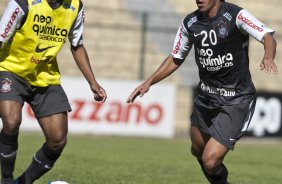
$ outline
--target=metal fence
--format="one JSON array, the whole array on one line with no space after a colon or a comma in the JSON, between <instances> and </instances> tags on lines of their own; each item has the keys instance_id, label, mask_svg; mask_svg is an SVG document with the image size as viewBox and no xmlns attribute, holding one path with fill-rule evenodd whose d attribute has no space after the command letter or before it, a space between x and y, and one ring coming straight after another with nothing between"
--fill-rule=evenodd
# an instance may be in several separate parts
<instances>
[{"instance_id":1,"label":"metal fence","mask_svg":"<svg viewBox=\"0 0 282 184\"><path fill-rule=\"evenodd\" d=\"M181 22L183 17L170 12L157 12L139 11L115 10L91 7L87 7L86 10L86 32L85 37L89 37L86 44L90 46L93 57L101 59L105 61L104 63L111 63L114 68L119 68L124 75L121 77L131 79L143 79L154 71L171 51L176 33L177 29ZM182 66L178 72L178 77L185 76L180 81L190 84L194 84L198 77L195 63L189 61ZM115 58L124 58L122 59L118 59L113 62L113 58L102 57L106 55L112 55L114 52ZM193 60L193 51L187 60ZM119 74L115 73L116 77L119 77Z\"/></svg>"}]
</instances>

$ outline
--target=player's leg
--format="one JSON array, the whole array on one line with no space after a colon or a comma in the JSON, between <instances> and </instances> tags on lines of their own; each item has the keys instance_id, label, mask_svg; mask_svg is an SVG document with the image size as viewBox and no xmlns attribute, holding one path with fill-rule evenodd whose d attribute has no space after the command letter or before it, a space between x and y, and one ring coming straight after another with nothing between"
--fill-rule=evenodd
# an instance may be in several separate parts
<instances>
[{"instance_id":1,"label":"player's leg","mask_svg":"<svg viewBox=\"0 0 282 184\"><path fill-rule=\"evenodd\" d=\"M202 168L204 171L205 175L210 182L212 184L227 184L228 171L223 162L225 155L228 153L229 149L225 146L220 143L213 138L210 138L205 147L202 157Z\"/></svg>"},{"instance_id":2,"label":"player's leg","mask_svg":"<svg viewBox=\"0 0 282 184\"><path fill-rule=\"evenodd\" d=\"M208 173L207 172L204 166L202 159L206 146L206 145L210 139L210 136L206 134L199 130L199 128L195 126L191 125L190 134L192 144L191 146L191 150L192 154L196 157L200 165L203 172L207 179L208 179L211 183L212 179Z\"/></svg>"},{"instance_id":3,"label":"player's leg","mask_svg":"<svg viewBox=\"0 0 282 184\"><path fill-rule=\"evenodd\" d=\"M192 154L196 157L199 163L204 174L209 181L211 181L209 174L206 171L203 164L202 157L207 144L211 137L209 134L210 120L209 114L210 115L212 115L211 111L212 110L208 109L205 110L206 106L202 106L198 104L195 103L193 112L191 116L191 122L190 135L192 144L191 146L191 150Z\"/></svg>"},{"instance_id":4,"label":"player's leg","mask_svg":"<svg viewBox=\"0 0 282 184\"><path fill-rule=\"evenodd\" d=\"M18 146L18 138L19 128L21 121L21 114L22 104L16 101L10 101L6 100L4 101L0 101L0 115L2 119L3 126L1 131L0 134L0 148L1 170L1 176L2 174L1 184L10 183L13 181L13 173L16 159L16 155Z\"/></svg>"},{"instance_id":5,"label":"player's leg","mask_svg":"<svg viewBox=\"0 0 282 184\"><path fill-rule=\"evenodd\" d=\"M212 137L207 143L204 150L202 157L203 166L207 174L208 178L212 184L226 184L227 182L228 171L223 163L224 158L229 150L233 150L236 143L239 140L246 130L248 126L254 111L255 103L255 99L252 101L247 103L243 103L230 106L221 106L217 111L216 118L211 119L211 125L209 131Z\"/></svg>"},{"instance_id":6,"label":"player's leg","mask_svg":"<svg viewBox=\"0 0 282 184\"><path fill-rule=\"evenodd\" d=\"M0 115L2 119L3 126L0 135L0 151L2 182L9 180L13 177L13 172L15 165L16 156L18 145L18 139L19 127L21 123L22 115L22 107L25 99L28 95L29 86L23 79L12 73L4 71L0 71Z\"/></svg>"},{"instance_id":7,"label":"player's leg","mask_svg":"<svg viewBox=\"0 0 282 184\"><path fill-rule=\"evenodd\" d=\"M43 87L44 88L37 87L33 87L33 98L29 102L38 121L45 135L46 141L43 145L34 155L32 159L32 163L30 165L22 175L18 179L18 184L30 184L34 181L39 178L51 169L56 161L59 157L66 143L67 138L68 124L67 111L71 111L71 108L66 95L64 91L60 85L53 85L55 86Z\"/></svg>"},{"instance_id":8,"label":"player's leg","mask_svg":"<svg viewBox=\"0 0 282 184\"><path fill-rule=\"evenodd\" d=\"M193 155L197 158L203 172L206 177L210 183L214 184L218 184L218 178L222 178L222 177L227 171L223 165L221 164L225 154L226 154L225 146L223 150L221 149L222 144L214 144L217 143L211 135L215 136L214 135L215 130L212 119L219 113L213 108L200 103L195 103L194 109L191 118L191 130L190 137L191 135L192 146L191 150ZM217 149L221 150L223 151L216 152ZM226 184L226 182L222 182L222 184ZM212 149L214 145L215 149Z\"/></svg>"},{"instance_id":9,"label":"player's leg","mask_svg":"<svg viewBox=\"0 0 282 184\"><path fill-rule=\"evenodd\" d=\"M200 131L199 128L193 125L191 125L190 132L191 143L192 143L191 147L191 151L194 156L199 160L201 160L203 152L204 152L205 147L207 143L210 138L210 136Z\"/></svg>"},{"instance_id":10,"label":"player's leg","mask_svg":"<svg viewBox=\"0 0 282 184\"><path fill-rule=\"evenodd\" d=\"M68 130L67 121L67 112L63 112L65 113L60 113L46 117L40 118L38 120L43 131L46 139L46 141L43 145L34 155L32 161L30 165L18 180L18 183L23 184L31 184L42 176L46 173L52 168L56 161L60 156L62 151L66 144L67 140L67 134Z\"/></svg>"}]
</instances>

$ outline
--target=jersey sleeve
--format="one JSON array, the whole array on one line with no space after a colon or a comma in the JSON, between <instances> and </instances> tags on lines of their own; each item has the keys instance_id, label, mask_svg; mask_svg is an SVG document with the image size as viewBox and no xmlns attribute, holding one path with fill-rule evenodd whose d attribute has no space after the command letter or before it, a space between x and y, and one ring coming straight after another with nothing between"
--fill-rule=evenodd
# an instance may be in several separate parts
<instances>
[{"instance_id":1,"label":"jersey sleeve","mask_svg":"<svg viewBox=\"0 0 282 184\"><path fill-rule=\"evenodd\" d=\"M267 33L272 33L273 35L275 31L267 27L261 22L257 19L250 13L247 10L243 9L238 13L238 14L236 18L236 24L239 30L241 30L243 33L247 33L256 39L256 40L261 41L263 36Z\"/></svg>"},{"instance_id":2,"label":"jersey sleeve","mask_svg":"<svg viewBox=\"0 0 282 184\"><path fill-rule=\"evenodd\" d=\"M172 53L173 58L180 59L185 59L187 56L192 46L192 42L189 40L189 36L188 32L185 27L183 22L179 27L176 35L175 38L173 49L171 55Z\"/></svg>"},{"instance_id":3,"label":"jersey sleeve","mask_svg":"<svg viewBox=\"0 0 282 184\"><path fill-rule=\"evenodd\" d=\"M13 0L10 0L5 10L0 22L0 42L7 42L12 36L17 29L20 28L22 22L26 14L22 4L18 4L17 1Z\"/></svg>"},{"instance_id":4,"label":"jersey sleeve","mask_svg":"<svg viewBox=\"0 0 282 184\"><path fill-rule=\"evenodd\" d=\"M74 23L69 35L69 40L72 46L76 47L82 45L83 43L83 37L84 21L85 16L84 13L84 7L82 6Z\"/></svg>"}]
</instances>

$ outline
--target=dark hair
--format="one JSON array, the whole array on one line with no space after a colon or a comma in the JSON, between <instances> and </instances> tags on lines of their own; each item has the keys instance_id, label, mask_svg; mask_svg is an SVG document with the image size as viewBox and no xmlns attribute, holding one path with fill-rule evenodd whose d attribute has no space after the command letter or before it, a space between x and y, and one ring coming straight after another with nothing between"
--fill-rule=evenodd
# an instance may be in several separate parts
<instances>
[{"instance_id":1,"label":"dark hair","mask_svg":"<svg viewBox=\"0 0 282 184\"><path fill-rule=\"evenodd\" d=\"M221 0L221 2L225 2L225 0Z\"/></svg>"}]
</instances>

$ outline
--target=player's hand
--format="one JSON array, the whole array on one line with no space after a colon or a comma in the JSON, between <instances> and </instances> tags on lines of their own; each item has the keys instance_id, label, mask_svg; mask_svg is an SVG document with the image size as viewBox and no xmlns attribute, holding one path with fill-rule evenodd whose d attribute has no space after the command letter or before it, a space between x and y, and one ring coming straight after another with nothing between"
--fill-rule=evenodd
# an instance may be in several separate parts
<instances>
[{"instance_id":1,"label":"player's hand","mask_svg":"<svg viewBox=\"0 0 282 184\"><path fill-rule=\"evenodd\" d=\"M131 93L126 102L129 103L133 103L137 96L141 97L146 93L149 91L150 85L149 83L143 83L143 84L139 86Z\"/></svg>"},{"instance_id":2,"label":"player's hand","mask_svg":"<svg viewBox=\"0 0 282 184\"><path fill-rule=\"evenodd\" d=\"M105 102L106 98L107 100L107 95L105 90L99 85L98 84L93 87L91 87L92 92L93 90L94 95L94 99L97 101L101 102L101 103Z\"/></svg>"},{"instance_id":3,"label":"player's hand","mask_svg":"<svg viewBox=\"0 0 282 184\"><path fill-rule=\"evenodd\" d=\"M263 60L260 65L260 70L264 71L269 74L277 74L278 72L277 66L276 65L273 60L267 59L263 59Z\"/></svg>"}]
</instances>

